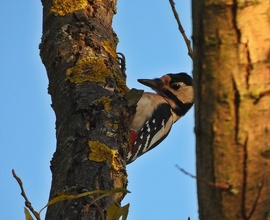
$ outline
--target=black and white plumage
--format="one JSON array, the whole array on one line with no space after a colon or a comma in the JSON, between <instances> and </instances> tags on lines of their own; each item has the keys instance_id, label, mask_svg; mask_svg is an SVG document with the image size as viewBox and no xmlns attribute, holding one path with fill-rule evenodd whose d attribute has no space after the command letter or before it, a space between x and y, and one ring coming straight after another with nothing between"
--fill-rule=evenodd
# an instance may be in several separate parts
<instances>
[{"instance_id":1,"label":"black and white plumage","mask_svg":"<svg viewBox=\"0 0 270 220\"><path fill-rule=\"evenodd\" d=\"M185 73L178 73L176 74L166 74L160 78L152 79L138 79L139 82L155 90L157 94L154 93L144 92L137 104L135 117L130 128L131 144L130 150L127 157L127 164L131 163L140 156L153 148L166 138L172 126L178 119L186 114L193 104L194 94L192 84L192 78Z\"/></svg>"}]
</instances>

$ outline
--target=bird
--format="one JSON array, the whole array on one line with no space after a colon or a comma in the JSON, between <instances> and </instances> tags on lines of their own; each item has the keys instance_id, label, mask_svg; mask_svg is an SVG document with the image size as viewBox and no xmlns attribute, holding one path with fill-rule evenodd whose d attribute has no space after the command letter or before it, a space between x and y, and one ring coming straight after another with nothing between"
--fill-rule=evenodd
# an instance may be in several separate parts
<instances>
[{"instance_id":1,"label":"bird","mask_svg":"<svg viewBox=\"0 0 270 220\"><path fill-rule=\"evenodd\" d=\"M194 101L193 78L186 73L182 72L176 74L171 73L164 75L160 78L148 79L138 79L138 82L149 87L157 93L144 92L138 102L136 108L136 112L129 131L130 135L131 145L126 157L126 164L129 164L145 153L149 151L155 147L165 139L169 133L173 124L186 114L193 105Z\"/></svg>"}]
</instances>

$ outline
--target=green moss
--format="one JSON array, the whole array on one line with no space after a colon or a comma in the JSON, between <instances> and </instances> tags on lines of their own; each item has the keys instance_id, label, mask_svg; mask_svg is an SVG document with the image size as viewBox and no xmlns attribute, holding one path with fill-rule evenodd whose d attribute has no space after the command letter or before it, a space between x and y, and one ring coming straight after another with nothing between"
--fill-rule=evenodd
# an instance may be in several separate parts
<instances>
[{"instance_id":1,"label":"green moss","mask_svg":"<svg viewBox=\"0 0 270 220\"><path fill-rule=\"evenodd\" d=\"M119 163L117 163L118 159L117 161L118 154L119 154L117 150L113 150L111 149L106 145L105 144L98 141L88 141L88 145L91 151L88 157L89 160L97 162L102 162L106 161L111 165L114 170L118 170L123 169L123 166Z\"/></svg>"},{"instance_id":2,"label":"green moss","mask_svg":"<svg viewBox=\"0 0 270 220\"><path fill-rule=\"evenodd\" d=\"M82 59L78 61L75 65L67 70L66 75L68 80L73 83L81 83L89 81L92 82L98 82L105 83L107 77L111 76L111 71L107 66L105 63L105 59L101 57L90 56Z\"/></svg>"},{"instance_id":3,"label":"green moss","mask_svg":"<svg viewBox=\"0 0 270 220\"><path fill-rule=\"evenodd\" d=\"M53 4L50 10L51 13L55 13L59 15L60 16L64 16L69 13L86 8L87 4L87 0L53 0Z\"/></svg>"}]
</instances>

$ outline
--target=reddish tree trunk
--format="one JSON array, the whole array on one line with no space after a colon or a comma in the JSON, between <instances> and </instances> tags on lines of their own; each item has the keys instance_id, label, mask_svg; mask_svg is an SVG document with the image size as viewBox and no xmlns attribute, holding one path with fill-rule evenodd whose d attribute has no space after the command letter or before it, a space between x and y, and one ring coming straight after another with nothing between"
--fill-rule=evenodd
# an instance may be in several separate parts
<instances>
[{"instance_id":1,"label":"reddish tree trunk","mask_svg":"<svg viewBox=\"0 0 270 220\"><path fill-rule=\"evenodd\" d=\"M269 1L262 1L250 2L236 1L228 2L195 0L193 4L194 67L194 75L196 86L196 110L197 171L198 179L199 214L201 220L217 219L221 220L226 219L232 220L237 219L265 219L269 218L270 196L270 144L270 70L270 24L269 15L270 5ZM209 184L199 180L202 179L207 180Z\"/></svg>"}]
</instances>

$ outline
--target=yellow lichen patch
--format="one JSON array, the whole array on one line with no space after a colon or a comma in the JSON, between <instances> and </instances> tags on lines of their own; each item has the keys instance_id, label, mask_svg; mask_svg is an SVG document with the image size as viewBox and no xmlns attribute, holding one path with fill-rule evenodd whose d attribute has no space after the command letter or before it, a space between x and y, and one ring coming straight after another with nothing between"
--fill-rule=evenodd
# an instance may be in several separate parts
<instances>
[{"instance_id":1,"label":"yellow lichen patch","mask_svg":"<svg viewBox=\"0 0 270 220\"><path fill-rule=\"evenodd\" d=\"M77 61L77 63L72 67L67 70L66 73L67 78L70 82L75 83L91 82L106 83L106 78L113 78L118 86L114 89L121 94L124 95L129 91L128 87L126 85L125 79L113 74L113 70L108 67L105 63L105 58L102 57L90 56L89 57L83 58Z\"/></svg>"},{"instance_id":2,"label":"yellow lichen patch","mask_svg":"<svg viewBox=\"0 0 270 220\"><path fill-rule=\"evenodd\" d=\"M254 91L249 92L249 96L252 98L259 99L257 98L261 98L260 97L261 92L257 90L252 90Z\"/></svg>"},{"instance_id":3,"label":"yellow lichen patch","mask_svg":"<svg viewBox=\"0 0 270 220\"><path fill-rule=\"evenodd\" d=\"M123 95L124 96L128 91L129 93L129 89L126 84L125 80L119 77L115 77L115 79L117 86L116 91Z\"/></svg>"},{"instance_id":4,"label":"yellow lichen patch","mask_svg":"<svg viewBox=\"0 0 270 220\"><path fill-rule=\"evenodd\" d=\"M106 161L110 164L114 170L118 170L123 169L123 167L120 163L116 162L118 161L117 159L119 154L117 150L113 150L111 149L106 145L98 141L88 141L88 145L91 151L88 158L89 160L97 162L102 162Z\"/></svg>"},{"instance_id":5,"label":"yellow lichen patch","mask_svg":"<svg viewBox=\"0 0 270 220\"><path fill-rule=\"evenodd\" d=\"M102 42L103 47L112 57L116 59L117 57L116 51L116 47L115 44L114 44L110 41L106 40Z\"/></svg>"},{"instance_id":6,"label":"yellow lichen patch","mask_svg":"<svg viewBox=\"0 0 270 220\"><path fill-rule=\"evenodd\" d=\"M73 83L81 83L89 81L94 82L98 82L105 83L106 81L106 77L112 76L111 75L111 71L107 66L105 63L105 59L101 57L90 56L77 61L77 63L72 67L67 70L66 75L68 80Z\"/></svg>"},{"instance_id":7,"label":"yellow lichen patch","mask_svg":"<svg viewBox=\"0 0 270 220\"><path fill-rule=\"evenodd\" d=\"M78 10L86 8L87 4L87 0L53 0L53 4L50 10L51 13L55 13L59 15L60 16L64 16L69 13L71 13Z\"/></svg>"},{"instance_id":8,"label":"yellow lichen patch","mask_svg":"<svg viewBox=\"0 0 270 220\"><path fill-rule=\"evenodd\" d=\"M111 129L115 131L118 130L119 126L117 123L112 124L112 123L109 122L105 124L109 127L111 127Z\"/></svg>"},{"instance_id":9,"label":"yellow lichen patch","mask_svg":"<svg viewBox=\"0 0 270 220\"><path fill-rule=\"evenodd\" d=\"M103 97L99 99L96 101L103 103L104 109L104 110L108 111L112 109L111 104L111 98L105 97Z\"/></svg>"},{"instance_id":10,"label":"yellow lichen patch","mask_svg":"<svg viewBox=\"0 0 270 220\"><path fill-rule=\"evenodd\" d=\"M114 123L112 127L115 131L116 130L119 128L119 125L115 123L115 125Z\"/></svg>"}]
</instances>

